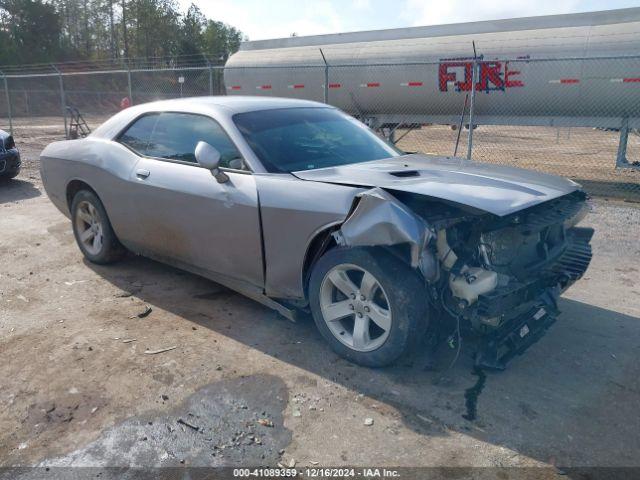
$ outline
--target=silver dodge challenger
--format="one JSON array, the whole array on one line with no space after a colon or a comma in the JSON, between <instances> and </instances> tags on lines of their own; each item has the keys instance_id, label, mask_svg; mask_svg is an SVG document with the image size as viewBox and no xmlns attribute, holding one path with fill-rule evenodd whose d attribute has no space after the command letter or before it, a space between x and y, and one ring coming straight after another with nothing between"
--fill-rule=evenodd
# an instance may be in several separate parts
<instances>
[{"instance_id":1,"label":"silver dodge challenger","mask_svg":"<svg viewBox=\"0 0 640 480\"><path fill-rule=\"evenodd\" d=\"M202 275L265 304L291 319L310 311L321 334L337 353L358 364L374 367L387 365L425 345L447 342L459 345L461 334L472 335L476 362L481 367L500 369L539 338L558 317L557 297L584 274L591 259L592 229L575 226L587 212L587 197L577 183L552 175L446 157L405 153L379 137L362 123L335 108L315 102L259 97L203 97L156 102L133 107L116 114L84 139L50 143L41 154L41 175L50 200L70 219L79 248L89 261L101 264L117 261L128 250Z\"/></svg>"}]
</instances>

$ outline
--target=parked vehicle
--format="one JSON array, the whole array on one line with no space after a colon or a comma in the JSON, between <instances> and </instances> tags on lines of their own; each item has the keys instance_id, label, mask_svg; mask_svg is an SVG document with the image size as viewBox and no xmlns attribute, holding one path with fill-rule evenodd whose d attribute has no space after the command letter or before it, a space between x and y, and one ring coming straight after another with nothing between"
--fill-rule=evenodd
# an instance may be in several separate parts
<instances>
[{"instance_id":1,"label":"parked vehicle","mask_svg":"<svg viewBox=\"0 0 640 480\"><path fill-rule=\"evenodd\" d=\"M12 135L0 129L0 180L14 178L20 173L21 160L20 155Z\"/></svg>"},{"instance_id":2,"label":"parked vehicle","mask_svg":"<svg viewBox=\"0 0 640 480\"><path fill-rule=\"evenodd\" d=\"M208 97L157 102L128 108L108 120L85 139L51 143L41 154L41 174L50 200L71 220L79 249L91 262L108 263L119 259L126 249L203 275L257 300L294 319L298 311L310 311L320 332L336 352L359 364L375 367L387 365L416 348L427 333L444 338L465 328L481 335L477 364L502 369L508 359L534 342L557 319L557 296L583 275L590 261L592 229L575 227L586 213L586 196L577 183L552 175L446 157L405 154L338 109L311 101L250 97Z\"/></svg>"}]
</instances>

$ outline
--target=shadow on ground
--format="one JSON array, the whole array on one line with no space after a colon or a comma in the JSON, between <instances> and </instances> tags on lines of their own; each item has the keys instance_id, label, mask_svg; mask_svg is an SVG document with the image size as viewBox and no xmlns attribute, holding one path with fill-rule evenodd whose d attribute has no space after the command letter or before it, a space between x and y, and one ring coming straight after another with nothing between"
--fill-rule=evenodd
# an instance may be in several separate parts
<instances>
[{"instance_id":1,"label":"shadow on ground","mask_svg":"<svg viewBox=\"0 0 640 480\"><path fill-rule=\"evenodd\" d=\"M4 179L0 179L0 204L8 203L33 198L41 195L42 193L32 183L17 179L8 180Z\"/></svg>"},{"instance_id":2,"label":"shadow on ground","mask_svg":"<svg viewBox=\"0 0 640 480\"><path fill-rule=\"evenodd\" d=\"M129 257L117 265L106 267L86 264L121 290L131 290L132 281L143 288L136 294L149 303L273 357L345 386L372 399L395 407L402 414L404 423L416 433L427 436L447 435L453 430L541 461L566 466L636 466L640 457L640 417L636 414L640 399L640 366L637 361L640 350L640 320L636 318L563 298L560 307L563 313L544 338L522 356L514 359L505 372L488 374L477 404L477 420L466 421L465 391L474 387L479 380L472 372L471 348L464 348L456 364L450 370L445 370L454 352L445 349L436 356L436 372L424 369L428 362L424 355L389 368L372 370L351 364L331 352L310 320L292 323L254 302L209 281L140 257ZM233 310L234 305L246 307L253 315L223 318L207 313L218 310ZM170 282L181 286L169 292L163 284Z\"/></svg>"}]
</instances>

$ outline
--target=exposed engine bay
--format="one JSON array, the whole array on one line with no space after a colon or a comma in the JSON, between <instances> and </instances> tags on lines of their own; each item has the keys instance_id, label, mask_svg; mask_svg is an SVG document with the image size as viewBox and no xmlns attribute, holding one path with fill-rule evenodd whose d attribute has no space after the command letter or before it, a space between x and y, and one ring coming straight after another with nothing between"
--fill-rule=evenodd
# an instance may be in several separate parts
<instances>
[{"instance_id":1,"label":"exposed engine bay","mask_svg":"<svg viewBox=\"0 0 640 480\"><path fill-rule=\"evenodd\" d=\"M590 241L593 234L593 229L575 227L588 211L584 192L577 191L565 196L502 218L484 216L471 220L462 220L454 225L437 231L436 249L443 271L439 282L442 308L450 315L459 319L468 327L482 334L484 338L476 362L481 366L502 369L510 358L534 343L555 320L558 314L557 301L560 294L584 274L591 259Z\"/></svg>"},{"instance_id":2,"label":"exposed engine bay","mask_svg":"<svg viewBox=\"0 0 640 480\"><path fill-rule=\"evenodd\" d=\"M451 325L480 335L481 341L476 357L477 366L502 370L508 361L538 340L555 321L558 315L557 300L561 293L582 276L588 267L592 256L590 243L594 230L575 226L586 216L588 208L586 194L580 190L502 217L459 205L435 202L426 197L400 193L391 194L381 189L372 189L363 195L340 230L334 235L338 244L351 246L373 244L390 246L409 243L409 262L421 272L426 281L432 304L440 314L435 326L442 332L451 331Z\"/></svg>"}]
</instances>

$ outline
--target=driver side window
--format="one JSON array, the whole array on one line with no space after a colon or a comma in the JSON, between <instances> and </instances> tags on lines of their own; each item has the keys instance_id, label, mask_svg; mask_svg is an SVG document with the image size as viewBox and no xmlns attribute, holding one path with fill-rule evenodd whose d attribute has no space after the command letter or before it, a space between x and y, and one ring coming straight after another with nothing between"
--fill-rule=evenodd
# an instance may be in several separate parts
<instances>
[{"instance_id":1,"label":"driver side window","mask_svg":"<svg viewBox=\"0 0 640 480\"><path fill-rule=\"evenodd\" d=\"M195 114L166 112L156 115L148 115L139 119L120 137L120 141L142 155L163 159L174 160L196 164L195 148L199 141L205 141L218 150L221 154L220 167L239 169L245 169L241 154L219 124L209 117ZM130 139L140 137L136 133L141 130L150 131L147 142L132 141Z\"/></svg>"}]
</instances>

